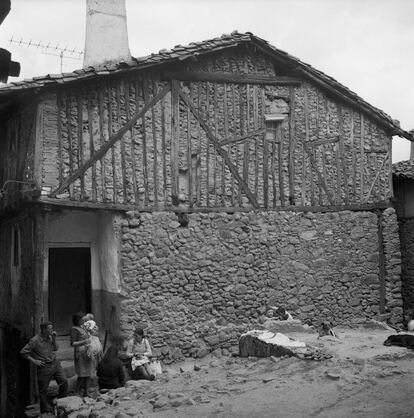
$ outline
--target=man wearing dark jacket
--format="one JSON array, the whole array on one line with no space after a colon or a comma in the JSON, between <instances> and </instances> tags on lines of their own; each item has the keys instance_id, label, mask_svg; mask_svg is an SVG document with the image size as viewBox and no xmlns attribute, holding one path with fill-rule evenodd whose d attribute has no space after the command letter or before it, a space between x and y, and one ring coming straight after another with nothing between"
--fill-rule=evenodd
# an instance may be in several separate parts
<instances>
[{"instance_id":1,"label":"man wearing dark jacket","mask_svg":"<svg viewBox=\"0 0 414 418\"><path fill-rule=\"evenodd\" d=\"M40 401L40 409L41 413L54 411L47 398L47 392L50 381L53 377L59 386L59 392L58 397L65 397L67 392L68 386L67 379L59 361L56 357L56 352L58 348L56 341L56 334L53 330L53 325L50 321L40 324L40 333L31 338L27 344L23 348L20 352L22 356L37 366L37 376Z\"/></svg>"}]
</instances>

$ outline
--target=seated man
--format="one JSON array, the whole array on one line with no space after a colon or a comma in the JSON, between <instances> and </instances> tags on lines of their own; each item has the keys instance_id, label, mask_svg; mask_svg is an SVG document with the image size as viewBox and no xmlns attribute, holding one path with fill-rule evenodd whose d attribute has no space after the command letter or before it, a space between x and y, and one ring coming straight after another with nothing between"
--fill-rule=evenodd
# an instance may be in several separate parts
<instances>
[{"instance_id":1,"label":"seated man","mask_svg":"<svg viewBox=\"0 0 414 418\"><path fill-rule=\"evenodd\" d=\"M53 330L53 326L51 322L45 322L40 325L40 333L31 338L27 344L23 348L20 352L22 356L37 366L37 376L40 401L40 409L41 413L52 412L53 414L53 409L47 398L47 392L50 381L53 377L59 385L59 390L58 397L65 397L67 393L68 385L66 377L59 361L56 357L56 352L58 349L56 342L56 334Z\"/></svg>"}]
</instances>

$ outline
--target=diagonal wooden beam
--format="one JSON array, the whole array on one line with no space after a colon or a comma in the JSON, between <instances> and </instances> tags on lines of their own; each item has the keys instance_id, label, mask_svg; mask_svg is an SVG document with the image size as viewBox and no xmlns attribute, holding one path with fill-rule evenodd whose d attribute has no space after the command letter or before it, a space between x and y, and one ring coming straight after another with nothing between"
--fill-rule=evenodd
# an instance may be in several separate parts
<instances>
[{"instance_id":1,"label":"diagonal wooden beam","mask_svg":"<svg viewBox=\"0 0 414 418\"><path fill-rule=\"evenodd\" d=\"M384 158L384 159L381 164L381 165L377 171L376 175L371 185L367 195L364 199L362 203L367 203L370 197L374 187L385 164L389 159L389 155L390 155L389 151L388 151Z\"/></svg>"},{"instance_id":2,"label":"diagonal wooden beam","mask_svg":"<svg viewBox=\"0 0 414 418\"><path fill-rule=\"evenodd\" d=\"M314 170L316 173L321 187L325 192L328 198L329 203L334 206L334 200L326 184L325 180L323 176L319 171L317 167L317 164L313 154L309 149L309 147L307 143L306 142L302 145L304 145L304 149L308 155L310 159L311 165Z\"/></svg>"},{"instance_id":3,"label":"diagonal wooden beam","mask_svg":"<svg viewBox=\"0 0 414 418\"><path fill-rule=\"evenodd\" d=\"M99 148L94 155L75 171L72 175L65 179L61 185L50 193L48 197L56 197L56 195L62 192L78 178L84 174L94 163L103 157L108 150L112 148L114 144L122 138L124 134L128 132L135 124L138 119L144 116L146 112L167 94L170 90L170 85L168 84L154 97L145 104L143 108L134 115L120 130L110 137L106 143Z\"/></svg>"},{"instance_id":4,"label":"diagonal wooden beam","mask_svg":"<svg viewBox=\"0 0 414 418\"><path fill-rule=\"evenodd\" d=\"M219 142L217 138L213 134L207 124L201 116L198 111L189 99L185 93L180 90L179 94L181 98L190 109L193 114L199 123L206 133L207 136L213 145L216 151L223 159L227 165L230 171L236 179L251 203L254 208L258 208L258 204L256 198L249 188L246 182L242 178L238 172L236 168L232 163L226 151L221 147Z\"/></svg>"},{"instance_id":5,"label":"diagonal wooden beam","mask_svg":"<svg viewBox=\"0 0 414 418\"><path fill-rule=\"evenodd\" d=\"M248 133L245 135L239 137L227 138L219 142L220 147L221 146L238 142L244 141L245 139L249 139L254 136L262 134L267 130L265 129L260 129Z\"/></svg>"}]
</instances>

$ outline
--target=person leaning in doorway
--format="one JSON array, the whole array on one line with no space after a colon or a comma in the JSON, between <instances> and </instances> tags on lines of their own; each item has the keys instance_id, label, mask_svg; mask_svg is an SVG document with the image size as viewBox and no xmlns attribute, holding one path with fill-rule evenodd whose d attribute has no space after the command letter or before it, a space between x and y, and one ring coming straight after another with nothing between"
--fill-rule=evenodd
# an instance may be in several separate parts
<instances>
[{"instance_id":1,"label":"person leaning in doorway","mask_svg":"<svg viewBox=\"0 0 414 418\"><path fill-rule=\"evenodd\" d=\"M39 391L40 405L40 413L53 412L53 409L47 398L47 392L50 381L54 378L59 386L58 398L65 397L67 393L68 383L64 372L59 361L56 357L56 352L58 348L56 341L56 334L53 330L53 325L50 321L40 324L40 333L31 338L28 343L24 346L20 352L22 356L37 366L37 378Z\"/></svg>"}]
</instances>

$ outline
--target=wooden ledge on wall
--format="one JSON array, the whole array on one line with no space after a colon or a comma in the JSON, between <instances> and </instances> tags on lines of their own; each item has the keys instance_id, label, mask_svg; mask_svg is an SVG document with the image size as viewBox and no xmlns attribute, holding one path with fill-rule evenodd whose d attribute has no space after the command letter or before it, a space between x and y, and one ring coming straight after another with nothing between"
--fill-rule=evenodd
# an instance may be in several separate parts
<instances>
[{"instance_id":1,"label":"wooden ledge on wall","mask_svg":"<svg viewBox=\"0 0 414 418\"><path fill-rule=\"evenodd\" d=\"M367 204L354 204L342 205L320 206L282 206L275 208L269 208L237 207L180 207L169 205L156 208L152 207L139 207L131 204L113 203L104 203L58 199L41 196L39 199L33 201L40 205L76 209L113 211L122 212L133 211L150 213L155 212L205 213L221 213L272 212L308 212L319 213L349 211L368 211L383 210L393 206L392 202L388 201L383 201Z\"/></svg>"}]
</instances>

